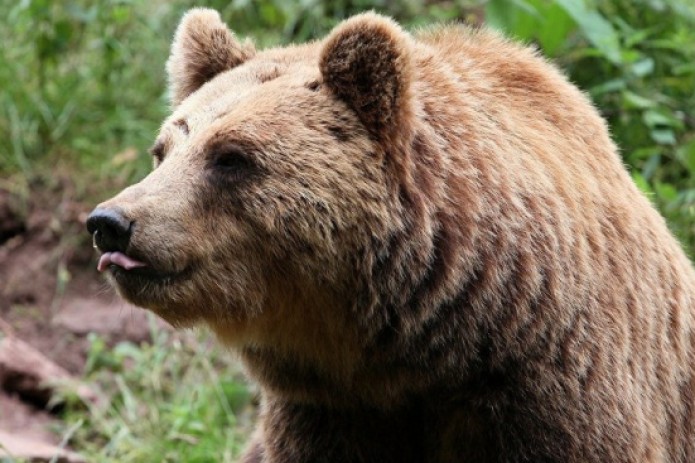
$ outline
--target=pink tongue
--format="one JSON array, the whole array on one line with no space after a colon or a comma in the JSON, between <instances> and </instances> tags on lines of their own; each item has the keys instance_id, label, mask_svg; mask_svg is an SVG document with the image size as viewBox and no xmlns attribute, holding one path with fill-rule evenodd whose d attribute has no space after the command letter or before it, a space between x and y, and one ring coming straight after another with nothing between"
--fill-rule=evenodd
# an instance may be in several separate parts
<instances>
[{"instance_id":1,"label":"pink tongue","mask_svg":"<svg viewBox=\"0 0 695 463\"><path fill-rule=\"evenodd\" d=\"M97 268L100 273L107 269L109 265L115 265L123 268L126 270L147 266L144 262L137 261L120 252L106 252L100 257Z\"/></svg>"}]
</instances>

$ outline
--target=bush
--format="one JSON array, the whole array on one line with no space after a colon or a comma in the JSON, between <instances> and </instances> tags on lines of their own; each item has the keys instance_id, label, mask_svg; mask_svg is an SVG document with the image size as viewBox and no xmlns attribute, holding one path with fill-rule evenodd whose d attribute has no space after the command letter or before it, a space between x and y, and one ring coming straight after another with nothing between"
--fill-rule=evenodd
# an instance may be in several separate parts
<instances>
[{"instance_id":1,"label":"bush","mask_svg":"<svg viewBox=\"0 0 695 463\"><path fill-rule=\"evenodd\" d=\"M200 3L192 0L154 1L117 0L53 2L49 0L0 1L0 14L8 20L0 32L0 89L0 173L7 175L20 173L24 182L37 175L50 175L56 165L65 165L83 181L113 179L113 190L144 176L152 165L144 153L153 140L160 122L168 114L164 67L174 29L183 11ZM276 0L250 1L246 0L222 1L210 1L207 6L216 7L239 34L252 36L260 46L310 39L323 34L341 19L361 10L377 7L404 20L420 17L421 22L436 18L453 18L459 13L456 7L426 6L420 2L355 1L327 2L314 0L291 2Z\"/></svg>"},{"instance_id":2,"label":"bush","mask_svg":"<svg viewBox=\"0 0 695 463\"><path fill-rule=\"evenodd\" d=\"M124 341L112 348L107 347L103 339L93 335L85 372L85 379L97 386L108 399L108 403L88 404L88 409L76 401L69 406L64 420L71 433L70 442L88 461L109 462L234 462L238 457L255 417L255 408L251 404L251 394L241 380L239 370L231 356L191 333L171 335L152 324L153 343L137 345Z\"/></svg>"}]
</instances>

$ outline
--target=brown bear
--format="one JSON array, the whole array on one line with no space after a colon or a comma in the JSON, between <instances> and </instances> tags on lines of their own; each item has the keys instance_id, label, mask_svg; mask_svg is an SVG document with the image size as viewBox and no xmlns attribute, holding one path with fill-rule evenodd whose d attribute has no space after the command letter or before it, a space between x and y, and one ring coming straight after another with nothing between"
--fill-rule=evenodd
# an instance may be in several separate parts
<instances>
[{"instance_id":1,"label":"brown bear","mask_svg":"<svg viewBox=\"0 0 695 463\"><path fill-rule=\"evenodd\" d=\"M487 31L456 27L435 28L410 35L389 19L369 12L340 23L323 41L257 51L251 42L239 42L214 11L196 8L185 15L175 35L168 65L173 113L165 122L152 150L155 168L145 179L97 207L86 224L103 254L98 264L123 297L178 326L205 324L238 353L262 392L260 421L242 461L246 463L325 462L695 462L695 378L694 321L695 273L661 217L630 180L603 121L586 97L537 53Z\"/></svg>"}]
</instances>

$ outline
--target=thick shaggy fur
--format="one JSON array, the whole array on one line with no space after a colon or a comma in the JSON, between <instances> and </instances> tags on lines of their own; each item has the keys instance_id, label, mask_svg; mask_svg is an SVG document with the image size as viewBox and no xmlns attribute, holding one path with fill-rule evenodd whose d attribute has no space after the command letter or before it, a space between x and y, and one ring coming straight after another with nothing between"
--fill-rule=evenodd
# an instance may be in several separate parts
<instances>
[{"instance_id":1,"label":"thick shaggy fur","mask_svg":"<svg viewBox=\"0 0 695 463\"><path fill-rule=\"evenodd\" d=\"M128 254L166 275L158 280L114 274L112 278L121 295L178 325L205 323L240 354L250 376L259 383L263 394L261 420L243 461L247 463L326 462L695 462L695 391L693 329L695 275L690 263L656 211L632 183L600 117L584 95L536 53L490 33L459 27L437 28L411 36L390 20L368 12L340 24L324 41L262 51L238 43L213 11L192 9L179 26L168 65L174 110L155 144L156 169L148 177L100 206L119 209L134 225Z\"/></svg>"}]
</instances>

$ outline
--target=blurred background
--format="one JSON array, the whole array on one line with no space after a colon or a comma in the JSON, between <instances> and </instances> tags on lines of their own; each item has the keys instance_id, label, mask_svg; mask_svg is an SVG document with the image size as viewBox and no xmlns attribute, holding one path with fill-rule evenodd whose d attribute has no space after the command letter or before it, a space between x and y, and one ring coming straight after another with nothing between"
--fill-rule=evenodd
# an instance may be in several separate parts
<instances>
[{"instance_id":1,"label":"blurred background","mask_svg":"<svg viewBox=\"0 0 695 463\"><path fill-rule=\"evenodd\" d=\"M236 460L255 417L254 388L245 384L233 357L202 332L177 333L145 312L120 302L96 274L96 258L83 225L87 214L96 203L146 175L152 165L146 151L168 111L164 67L172 34L183 11L193 6L214 6L238 35L252 37L260 48L321 37L342 19L370 8L392 16L410 29L441 22L461 22L492 27L539 48L592 98L608 122L635 182L659 208L691 256L695 246L695 6L692 0L337 0L258 0L207 1L123 0L0 0L0 386L0 461L56 461L59 453L64 461L130 462L228 462Z\"/></svg>"}]
</instances>

